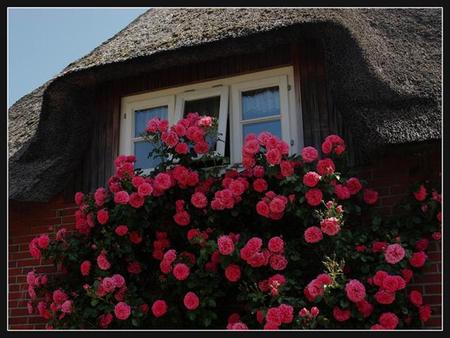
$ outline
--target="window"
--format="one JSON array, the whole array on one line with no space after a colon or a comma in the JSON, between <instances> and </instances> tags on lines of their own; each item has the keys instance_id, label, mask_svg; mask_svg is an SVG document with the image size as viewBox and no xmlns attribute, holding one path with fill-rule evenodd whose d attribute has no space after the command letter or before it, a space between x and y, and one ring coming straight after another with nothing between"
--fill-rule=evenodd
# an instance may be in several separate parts
<instances>
[{"instance_id":1,"label":"window","mask_svg":"<svg viewBox=\"0 0 450 338\"><path fill-rule=\"evenodd\" d=\"M154 117L167 118L171 125L191 112L198 112L216 117L218 121L218 143L215 138L209 140L210 145L218 154L231 157L231 163L238 163L242 160L241 155L242 145L246 135L253 133L258 134L263 131L268 131L290 144L291 153L297 153L303 146L302 128L301 107L296 108L293 81L293 70L291 66L232 77L153 92L124 97L122 101L122 111L120 145L120 153L125 154L135 154L137 158L136 168L150 169L158 165L157 161L146 157L152 148L150 144L143 142L141 134L145 129L147 121Z\"/></svg>"}]
</instances>

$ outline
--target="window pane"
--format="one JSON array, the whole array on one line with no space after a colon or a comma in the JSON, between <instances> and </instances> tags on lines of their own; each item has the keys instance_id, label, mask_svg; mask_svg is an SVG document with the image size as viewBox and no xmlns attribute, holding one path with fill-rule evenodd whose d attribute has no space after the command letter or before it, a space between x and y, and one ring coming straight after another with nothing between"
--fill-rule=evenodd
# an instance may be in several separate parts
<instances>
[{"instance_id":1,"label":"window pane","mask_svg":"<svg viewBox=\"0 0 450 338\"><path fill-rule=\"evenodd\" d=\"M219 118L220 102L220 96L213 97L209 97L207 98L188 101L185 101L184 112L184 116L191 112L196 112L200 115L206 115L211 116L217 119ZM206 140L210 146L210 149L215 149L216 147L217 136L209 135L206 138Z\"/></svg>"},{"instance_id":2,"label":"window pane","mask_svg":"<svg viewBox=\"0 0 450 338\"><path fill-rule=\"evenodd\" d=\"M136 137L140 136L140 134L144 132L148 121L153 118L158 117L161 119L168 119L168 106L160 106L162 107L157 107L135 111L135 132L134 136Z\"/></svg>"},{"instance_id":3,"label":"window pane","mask_svg":"<svg viewBox=\"0 0 450 338\"><path fill-rule=\"evenodd\" d=\"M280 140L282 136L281 133L281 124L280 120L276 120L274 121L260 122L256 123L248 124L243 125L243 140L245 140L245 138L248 134L253 133L257 135L264 131L270 132L272 134L280 138Z\"/></svg>"},{"instance_id":4,"label":"window pane","mask_svg":"<svg viewBox=\"0 0 450 338\"><path fill-rule=\"evenodd\" d=\"M276 115L280 115L280 98L278 85L274 87L266 88L242 92L242 119L245 120L258 118Z\"/></svg>"},{"instance_id":5,"label":"window pane","mask_svg":"<svg viewBox=\"0 0 450 338\"><path fill-rule=\"evenodd\" d=\"M134 153L136 157L136 162L135 167L138 168L144 169L156 167L160 162L160 158L148 158L148 156L149 152L153 150L154 147L153 144L144 141L134 142Z\"/></svg>"}]
</instances>

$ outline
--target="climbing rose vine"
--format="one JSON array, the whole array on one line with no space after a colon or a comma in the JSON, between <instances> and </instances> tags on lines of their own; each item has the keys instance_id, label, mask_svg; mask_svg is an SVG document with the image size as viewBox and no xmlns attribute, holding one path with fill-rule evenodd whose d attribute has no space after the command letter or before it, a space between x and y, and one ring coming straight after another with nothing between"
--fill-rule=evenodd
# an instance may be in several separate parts
<instances>
[{"instance_id":1,"label":"climbing rose vine","mask_svg":"<svg viewBox=\"0 0 450 338\"><path fill-rule=\"evenodd\" d=\"M373 212L379 194L345 168L346 146L343 139L336 135L327 136L320 150L306 146L299 155L289 155L289 145L267 132L246 137L242 151L241 167L219 166L221 160L211 152L211 135L215 134L216 120L193 112L173 126L156 118L149 121L144 137L155 145L151 156L160 158L161 164L149 174L135 168L135 156L119 156L115 161L116 171L106 185L89 194L76 193L75 229L60 228L54 237L44 234L33 239L29 245L31 256L53 261L60 272L49 277L35 269L28 274L29 311L45 318L48 328L188 328L275 329L349 328L394 329L418 327L430 317L431 311L418 290L409 291L408 285L427 263L427 248L430 242L440 240L441 214L441 195L428 181L416 186L391 218L383 219Z\"/></svg>"}]
</instances>

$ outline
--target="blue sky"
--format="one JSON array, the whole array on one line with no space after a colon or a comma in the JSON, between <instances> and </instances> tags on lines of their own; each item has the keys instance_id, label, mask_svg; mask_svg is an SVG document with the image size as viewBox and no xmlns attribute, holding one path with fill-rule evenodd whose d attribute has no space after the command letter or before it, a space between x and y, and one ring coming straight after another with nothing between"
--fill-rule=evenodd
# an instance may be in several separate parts
<instances>
[{"instance_id":1,"label":"blue sky","mask_svg":"<svg viewBox=\"0 0 450 338\"><path fill-rule=\"evenodd\" d=\"M8 108L21 97L47 81L62 70L65 66L88 53L94 48L118 32L148 8L114 8L82 9L58 8L54 9L46 8L25 9L21 8L10 8L8 14Z\"/></svg>"}]
</instances>

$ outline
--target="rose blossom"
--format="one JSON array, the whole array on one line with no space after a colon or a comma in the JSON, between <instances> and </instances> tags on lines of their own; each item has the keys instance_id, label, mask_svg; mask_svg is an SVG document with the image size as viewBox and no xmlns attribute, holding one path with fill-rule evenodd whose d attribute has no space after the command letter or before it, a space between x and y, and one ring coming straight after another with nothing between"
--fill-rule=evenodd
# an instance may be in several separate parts
<instances>
[{"instance_id":1,"label":"rose blossom","mask_svg":"<svg viewBox=\"0 0 450 338\"><path fill-rule=\"evenodd\" d=\"M419 307L422 305L423 301L422 295L419 291L413 290L410 293L409 298L412 304L413 304L418 307Z\"/></svg>"},{"instance_id":2,"label":"rose blossom","mask_svg":"<svg viewBox=\"0 0 450 338\"><path fill-rule=\"evenodd\" d=\"M235 264L231 264L227 266L225 270L225 276L227 279L228 280L232 282L235 282L239 280L241 275L241 271L239 266Z\"/></svg>"},{"instance_id":3,"label":"rose blossom","mask_svg":"<svg viewBox=\"0 0 450 338\"><path fill-rule=\"evenodd\" d=\"M179 263L175 265L173 269L173 274L177 280L183 280L187 279L190 273L190 269L189 268L186 264L182 263Z\"/></svg>"},{"instance_id":4,"label":"rose blossom","mask_svg":"<svg viewBox=\"0 0 450 338\"><path fill-rule=\"evenodd\" d=\"M307 163L310 163L314 161L318 158L318 151L313 147L310 146L303 148L301 154L303 161Z\"/></svg>"},{"instance_id":5,"label":"rose blossom","mask_svg":"<svg viewBox=\"0 0 450 338\"><path fill-rule=\"evenodd\" d=\"M115 229L115 233L119 236L123 236L127 234L128 232L128 227L125 225L118 225Z\"/></svg>"},{"instance_id":6,"label":"rose blossom","mask_svg":"<svg viewBox=\"0 0 450 338\"><path fill-rule=\"evenodd\" d=\"M309 171L311 172L307 172L303 177L303 184L308 187L315 187L318 183L320 181L321 177L319 174L313 171Z\"/></svg>"},{"instance_id":7,"label":"rose blossom","mask_svg":"<svg viewBox=\"0 0 450 338\"><path fill-rule=\"evenodd\" d=\"M353 279L348 282L347 283L345 287L346 294L349 300L355 303L362 301L365 298L366 294L365 288L363 284L359 281L355 279Z\"/></svg>"},{"instance_id":8,"label":"rose blossom","mask_svg":"<svg viewBox=\"0 0 450 338\"><path fill-rule=\"evenodd\" d=\"M111 266L110 262L107 259L106 255L103 253L101 253L97 258L97 264L101 270L108 270Z\"/></svg>"},{"instance_id":9,"label":"rose blossom","mask_svg":"<svg viewBox=\"0 0 450 338\"><path fill-rule=\"evenodd\" d=\"M391 312L388 312L381 314L379 318L379 322L384 328L389 329L394 329L397 327L399 320L397 316L393 313Z\"/></svg>"},{"instance_id":10,"label":"rose blossom","mask_svg":"<svg viewBox=\"0 0 450 338\"><path fill-rule=\"evenodd\" d=\"M283 252L284 248L284 242L282 238L278 236L275 236L270 239L268 243L268 249L273 253L279 253Z\"/></svg>"},{"instance_id":11,"label":"rose blossom","mask_svg":"<svg viewBox=\"0 0 450 338\"><path fill-rule=\"evenodd\" d=\"M208 201L204 193L200 192L195 192L191 197L191 203L197 208L204 208L207 206L208 202Z\"/></svg>"},{"instance_id":12,"label":"rose blossom","mask_svg":"<svg viewBox=\"0 0 450 338\"><path fill-rule=\"evenodd\" d=\"M431 307L428 305L424 305L419 308L419 319L423 322L424 322L428 321L431 315L432 311L431 312Z\"/></svg>"},{"instance_id":13,"label":"rose blossom","mask_svg":"<svg viewBox=\"0 0 450 338\"><path fill-rule=\"evenodd\" d=\"M427 193L426 189L424 185L420 185L419 189L418 191L413 193L417 201L424 201L427 195Z\"/></svg>"},{"instance_id":14,"label":"rose blossom","mask_svg":"<svg viewBox=\"0 0 450 338\"><path fill-rule=\"evenodd\" d=\"M388 245L385 251L385 261L391 264L395 264L399 262L403 259L405 255L405 251L403 247L399 244L395 243L397 244L394 244Z\"/></svg>"},{"instance_id":15,"label":"rose blossom","mask_svg":"<svg viewBox=\"0 0 450 338\"><path fill-rule=\"evenodd\" d=\"M91 266L91 262L87 260L86 260L81 263L80 268L81 274L84 276L88 276L90 271Z\"/></svg>"},{"instance_id":16,"label":"rose blossom","mask_svg":"<svg viewBox=\"0 0 450 338\"><path fill-rule=\"evenodd\" d=\"M103 314L99 316L99 324L100 328L107 328L112 321L113 319L113 315L110 313L106 313L108 314Z\"/></svg>"},{"instance_id":17,"label":"rose blossom","mask_svg":"<svg viewBox=\"0 0 450 338\"><path fill-rule=\"evenodd\" d=\"M167 303L163 300L156 300L153 304L151 308L153 315L158 318L166 314L167 310Z\"/></svg>"},{"instance_id":18,"label":"rose blossom","mask_svg":"<svg viewBox=\"0 0 450 338\"><path fill-rule=\"evenodd\" d=\"M128 193L125 191L120 191L114 194L114 201L116 204L120 204L124 205L128 203L130 198Z\"/></svg>"},{"instance_id":19,"label":"rose blossom","mask_svg":"<svg viewBox=\"0 0 450 338\"><path fill-rule=\"evenodd\" d=\"M268 204L264 201L259 201L256 205L256 210L258 214L262 216L267 217L270 215L270 209Z\"/></svg>"},{"instance_id":20,"label":"rose blossom","mask_svg":"<svg viewBox=\"0 0 450 338\"><path fill-rule=\"evenodd\" d=\"M378 192L375 191L371 189L365 189L364 191L363 198L365 202L366 203L370 205L374 204L377 202L378 198Z\"/></svg>"},{"instance_id":21,"label":"rose blossom","mask_svg":"<svg viewBox=\"0 0 450 338\"><path fill-rule=\"evenodd\" d=\"M321 176L333 174L335 171L335 165L333 161L329 158L324 158L326 159L319 160L316 167L316 170Z\"/></svg>"},{"instance_id":22,"label":"rose blossom","mask_svg":"<svg viewBox=\"0 0 450 338\"><path fill-rule=\"evenodd\" d=\"M107 223L109 219L109 214L107 210L108 209L102 209L97 212L97 219L99 223L103 225Z\"/></svg>"},{"instance_id":23,"label":"rose blossom","mask_svg":"<svg viewBox=\"0 0 450 338\"><path fill-rule=\"evenodd\" d=\"M191 292L187 292L183 300L185 307L189 310L193 310L197 309L200 303L198 296L193 292L189 291Z\"/></svg>"},{"instance_id":24,"label":"rose blossom","mask_svg":"<svg viewBox=\"0 0 450 338\"><path fill-rule=\"evenodd\" d=\"M351 195L354 195L358 193L362 188L362 186L358 178L353 177L348 179L345 185L348 189L349 190Z\"/></svg>"},{"instance_id":25,"label":"rose blossom","mask_svg":"<svg viewBox=\"0 0 450 338\"><path fill-rule=\"evenodd\" d=\"M115 316L120 320L125 320L130 316L131 312L131 307L127 304L123 302L120 302L116 304L114 310Z\"/></svg>"},{"instance_id":26,"label":"rose blossom","mask_svg":"<svg viewBox=\"0 0 450 338\"><path fill-rule=\"evenodd\" d=\"M221 236L217 239L218 249L221 255L230 255L233 253L234 249L234 243L232 239L228 236L224 235L222 236Z\"/></svg>"},{"instance_id":27,"label":"rose blossom","mask_svg":"<svg viewBox=\"0 0 450 338\"><path fill-rule=\"evenodd\" d=\"M338 321L342 322L348 320L351 316L351 311L349 310L345 310L341 309L337 306L336 305L333 309L333 317Z\"/></svg>"},{"instance_id":28,"label":"rose blossom","mask_svg":"<svg viewBox=\"0 0 450 338\"><path fill-rule=\"evenodd\" d=\"M42 249L47 249L49 245L50 240L48 235L47 235L44 234L39 236L37 242L38 246Z\"/></svg>"},{"instance_id":29,"label":"rose blossom","mask_svg":"<svg viewBox=\"0 0 450 338\"><path fill-rule=\"evenodd\" d=\"M321 201L322 201L323 195L321 190L316 188L315 188L308 190L305 195L307 202L310 206L316 206L320 205Z\"/></svg>"},{"instance_id":30,"label":"rose blossom","mask_svg":"<svg viewBox=\"0 0 450 338\"><path fill-rule=\"evenodd\" d=\"M414 267L419 268L423 266L424 265L427 258L427 255L422 251L418 252L416 252L412 254L411 258L409 259L409 263Z\"/></svg>"},{"instance_id":31,"label":"rose blossom","mask_svg":"<svg viewBox=\"0 0 450 338\"><path fill-rule=\"evenodd\" d=\"M307 228L304 233L304 238L307 243L316 243L322 240L323 238L322 232L319 227L313 226L308 228Z\"/></svg>"},{"instance_id":32,"label":"rose blossom","mask_svg":"<svg viewBox=\"0 0 450 338\"><path fill-rule=\"evenodd\" d=\"M340 227L338 219L334 217L330 217L332 218L327 218L322 220L320 223L321 228L322 232L330 236L334 236L335 235L340 231Z\"/></svg>"}]
</instances>

